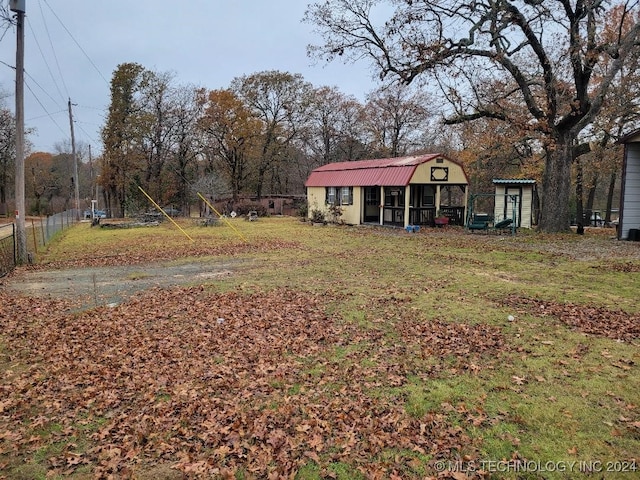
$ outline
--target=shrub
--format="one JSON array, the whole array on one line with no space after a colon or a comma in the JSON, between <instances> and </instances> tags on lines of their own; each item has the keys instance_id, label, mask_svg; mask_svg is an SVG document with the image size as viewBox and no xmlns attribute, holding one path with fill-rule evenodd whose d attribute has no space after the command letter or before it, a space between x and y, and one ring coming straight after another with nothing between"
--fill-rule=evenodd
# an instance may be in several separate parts
<instances>
[{"instance_id":1,"label":"shrub","mask_svg":"<svg viewBox=\"0 0 640 480\"><path fill-rule=\"evenodd\" d=\"M321 210L317 208L314 208L311 213L311 221L314 223L324 223L325 221L325 213Z\"/></svg>"},{"instance_id":2,"label":"shrub","mask_svg":"<svg viewBox=\"0 0 640 480\"><path fill-rule=\"evenodd\" d=\"M306 219L308 215L309 210L309 206L306 200L298 205L297 212L298 216Z\"/></svg>"}]
</instances>

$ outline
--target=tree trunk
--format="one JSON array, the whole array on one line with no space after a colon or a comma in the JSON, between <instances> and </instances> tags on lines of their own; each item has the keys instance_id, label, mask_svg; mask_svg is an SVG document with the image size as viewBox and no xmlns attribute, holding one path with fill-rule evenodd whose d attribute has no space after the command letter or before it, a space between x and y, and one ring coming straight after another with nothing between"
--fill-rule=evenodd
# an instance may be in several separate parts
<instances>
[{"instance_id":1,"label":"tree trunk","mask_svg":"<svg viewBox=\"0 0 640 480\"><path fill-rule=\"evenodd\" d=\"M585 226L584 216L583 201L583 170L581 161L579 156L576 160L576 222L578 226Z\"/></svg>"},{"instance_id":2,"label":"tree trunk","mask_svg":"<svg viewBox=\"0 0 640 480\"><path fill-rule=\"evenodd\" d=\"M547 233L565 232L569 231L570 220L569 203L571 184L572 143L572 139L567 136L557 141L555 149L548 148L547 152L543 177L541 196L541 215L539 229Z\"/></svg>"},{"instance_id":3,"label":"tree trunk","mask_svg":"<svg viewBox=\"0 0 640 480\"><path fill-rule=\"evenodd\" d=\"M611 222L611 213L613 201L614 192L615 188L617 174L616 170L611 173L607 196L606 212L605 217L605 223L608 224Z\"/></svg>"}]
</instances>

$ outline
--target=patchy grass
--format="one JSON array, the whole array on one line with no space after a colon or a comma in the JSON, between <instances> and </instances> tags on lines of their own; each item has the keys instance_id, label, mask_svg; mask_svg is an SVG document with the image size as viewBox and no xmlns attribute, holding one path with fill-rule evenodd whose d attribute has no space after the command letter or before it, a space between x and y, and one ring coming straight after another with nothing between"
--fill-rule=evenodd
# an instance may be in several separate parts
<instances>
[{"instance_id":1,"label":"patchy grass","mask_svg":"<svg viewBox=\"0 0 640 480\"><path fill-rule=\"evenodd\" d=\"M141 293L115 308L99 307L78 312L70 299L14 297L0 291L0 470L6 478L72 477L176 478L206 476L214 478L261 478L293 475L298 479L341 478L451 478L462 469L471 477L518 478L583 478L590 468L596 478L632 478L633 472L605 471L640 468L639 341L640 249L631 242L618 242L602 230L584 236L524 234L515 236L472 235L456 229L421 230L417 235L394 229L329 226L317 229L293 219L262 219L258 222L233 221L236 228L203 228L186 220L180 224L195 241L191 242L171 224L141 229L109 230L82 224L66 231L41 256L38 268L139 265L160 260L177 264L198 259L243 259L232 275L189 286Z\"/></svg>"}]
</instances>

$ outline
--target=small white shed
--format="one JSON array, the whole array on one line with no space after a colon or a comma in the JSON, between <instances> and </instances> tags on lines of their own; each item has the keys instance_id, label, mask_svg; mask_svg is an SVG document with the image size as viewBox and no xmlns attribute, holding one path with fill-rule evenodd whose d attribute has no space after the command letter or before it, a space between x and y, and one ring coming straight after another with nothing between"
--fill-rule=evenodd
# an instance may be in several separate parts
<instances>
[{"instance_id":1,"label":"small white shed","mask_svg":"<svg viewBox=\"0 0 640 480\"><path fill-rule=\"evenodd\" d=\"M634 131L620 139L620 143L624 144L624 153L623 170L621 182L621 192L619 221L617 235L619 240L631 240L640 241L640 129Z\"/></svg>"},{"instance_id":2,"label":"small white shed","mask_svg":"<svg viewBox=\"0 0 640 480\"><path fill-rule=\"evenodd\" d=\"M517 228L531 228L534 223L534 201L536 181L531 179L492 179L496 190L495 194L494 221L499 222L508 218L512 218Z\"/></svg>"}]
</instances>

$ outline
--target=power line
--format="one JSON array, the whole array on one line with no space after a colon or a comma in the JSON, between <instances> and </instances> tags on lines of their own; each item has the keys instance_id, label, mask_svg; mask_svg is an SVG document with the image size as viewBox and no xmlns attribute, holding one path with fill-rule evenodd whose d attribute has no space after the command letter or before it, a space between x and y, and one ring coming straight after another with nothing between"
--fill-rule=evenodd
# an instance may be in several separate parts
<instances>
[{"instance_id":1,"label":"power line","mask_svg":"<svg viewBox=\"0 0 640 480\"><path fill-rule=\"evenodd\" d=\"M95 64L86 52L63 23L49 4L47 0L43 0L43 1L51 11L55 17L74 42L85 56L90 63L107 85L109 85L109 82Z\"/></svg>"},{"instance_id":2,"label":"power line","mask_svg":"<svg viewBox=\"0 0 640 480\"><path fill-rule=\"evenodd\" d=\"M52 71L45 55L41 47L36 34L28 18L27 19L27 23L33 35L33 38L44 63L57 91L60 96L60 98L64 99L64 96L60 89L60 88ZM49 35L49 42L53 50L53 46ZM45 21L45 28L48 36L48 29ZM61 75L63 85L64 85L66 91L66 85ZM54 51L53 55L57 62L57 58ZM60 72L59 64L58 66L58 71Z\"/></svg>"},{"instance_id":3,"label":"power line","mask_svg":"<svg viewBox=\"0 0 640 480\"><path fill-rule=\"evenodd\" d=\"M65 90L67 93L67 97L69 97L68 93L68 89L64 80L64 76L63 76L53 43L50 34L47 23L46 18L43 13L41 3L39 6L48 40L52 51L59 75Z\"/></svg>"},{"instance_id":4,"label":"power line","mask_svg":"<svg viewBox=\"0 0 640 480\"><path fill-rule=\"evenodd\" d=\"M65 132L58 124L44 106L33 90L32 90L27 82L25 82L25 84L28 90L29 90L36 100L41 107L47 114L51 120L61 132L65 135L69 132Z\"/></svg>"},{"instance_id":5,"label":"power line","mask_svg":"<svg viewBox=\"0 0 640 480\"><path fill-rule=\"evenodd\" d=\"M29 74L25 71L25 75L36 85L40 88L41 91L45 93L48 97L54 104L56 107L61 108L57 103L55 99L36 81L34 77Z\"/></svg>"},{"instance_id":6,"label":"power line","mask_svg":"<svg viewBox=\"0 0 640 480\"><path fill-rule=\"evenodd\" d=\"M88 124L85 122L79 122L77 121L75 122L78 127L90 141L92 144L96 144L97 143L93 137L89 134L86 131L82 126L83 123Z\"/></svg>"},{"instance_id":7,"label":"power line","mask_svg":"<svg viewBox=\"0 0 640 480\"><path fill-rule=\"evenodd\" d=\"M66 84L46 19L42 6L42 2L38 2L46 34L53 54L60 80L56 82L56 77L53 73L52 69L37 37L34 29L30 22L29 25L38 49L59 96L64 99L65 97L60 87L60 82L65 91L69 92ZM95 64L56 13L46 0L42 0L65 31L84 55L103 80L109 84ZM63 134L66 139L68 134L55 120L31 88L29 90L45 113ZM38 86L42 92L44 92L56 107L60 108L58 103L33 77L29 77L32 81L32 83ZM73 119L74 124L78 126L83 133L91 142L95 142L91 135L83 128L79 124L77 120ZM72 97L67 93L67 98Z\"/></svg>"},{"instance_id":8,"label":"power line","mask_svg":"<svg viewBox=\"0 0 640 480\"><path fill-rule=\"evenodd\" d=\"M2 35L0 37L0 41L2 41L9 30L11 28L12 24L10 23L8 23L6 27L2 33Z\"/></svg>"}]
</instances>

